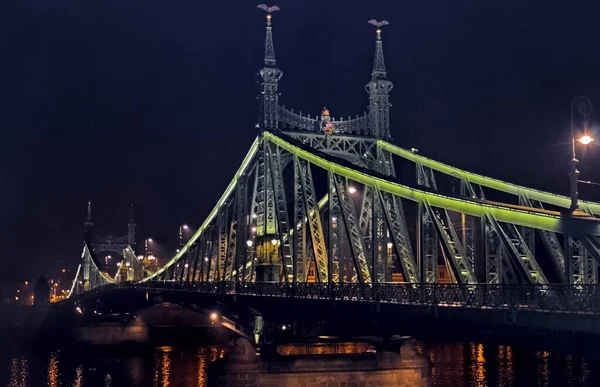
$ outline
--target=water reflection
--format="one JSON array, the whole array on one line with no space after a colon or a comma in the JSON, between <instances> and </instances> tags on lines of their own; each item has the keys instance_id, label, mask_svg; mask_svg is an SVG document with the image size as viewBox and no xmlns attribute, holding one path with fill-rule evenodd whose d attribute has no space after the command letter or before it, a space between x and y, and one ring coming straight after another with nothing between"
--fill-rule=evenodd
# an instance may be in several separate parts
<instances>
[{"instance_id":1,"label":"water reflection","mask_svg":"<svg viewBox=\"0 0 600 387\"><path fill-rule=\"evenodd\" d=\"M44 354L4 357L0 354L0 386L18 387L57 386L90 387L98 386L167 387L207 387L206 371L209 364L225 354L224 348L217 347L181 348L167 346L125 354L119 350L73 354L65 351L55 351ZM417 351L430 357L434 363L432 374L435 387L474 386L571 386L577 387L600 385L600 361L552 352L527 350L510 346L495 346L477 343L425 343L416 344ZM338 343L337 345L325 344L308 348L304 345L282 346L279 351L283 354L364 352L370 348L369 344L355 343Z\"/></svg>"},{"instance_id":2,"label":"water reflection","mask_svg":"<svg viewBox=\"0 0 600 387\"><path fill-rule=\"evenodd\" d=\"M58 352L52 352L50 356L47 373L48 375L48 387L57 387L60 385L59 376L60 378L59 367L58 356Z\"/></svg>"},{"instance_id":3,"label":"water reflection","mask_svg":"<svg viewBox=\"0 0 600 387\"><path fill-rule=\"evenodd\" d=\"M75 371L75 377L73 383L73 387L82 387L83 385L83 370L82 366L78 366Z\"/></svg>"},{"instance_id":4,"label":"water reflection","mask_svg":"<svg viewBox=\"0 0 600 387\"><path fill-rule=\"evenodd\" d=\"M27 359L21 357L12 359L10 367L10 380L8 385L12 387L25 387L27 380L28 368Z\"/></svg>"},{"instance_id":5,"label":"water reflection","mask_svg":"<svg viewBox=\"0 0 600 387\"><path fill-rule=\"evenodd\" d=\"M487 386L486 377L486 372L485 365L486 361L484 357L484 350L482 344L478 344L470 343L471 356L470 360L471 362L471 372L470 376L472 381L474 382L472 385L479 387Z\"/></svg>"},{"instance_id":6,"label":"water reflection","mask_svg":"<svg viewBox=\"0 0 600 387\"><path fill-rule=\"evenodd\" d=\"M543 351L537 351L537 358L539 362L537 368L537 372L538 376L537 381L537 385L540 387L545 387L549 386L549 352Z\"/></svg>"},{"instance_id":7,"label":"water reflection","mask_svg":"<svg viewBox=\"0 0 600 387\"><path fill-rule=\"evenodd\" d=\"M497 356L496 360L498 365L497 370L498 381L500 386L509 386L513 385L514 381L513 360L513 350L511 346L506 346L500 345L498 347Z\"/></svg>"}]
</instances>

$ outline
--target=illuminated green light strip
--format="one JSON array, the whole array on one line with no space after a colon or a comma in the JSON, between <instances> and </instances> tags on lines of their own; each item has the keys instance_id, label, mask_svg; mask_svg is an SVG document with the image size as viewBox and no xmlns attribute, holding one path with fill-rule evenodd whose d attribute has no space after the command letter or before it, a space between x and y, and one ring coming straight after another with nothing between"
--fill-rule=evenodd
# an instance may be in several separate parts
<instances>
[{"instance_id":1,"label":"illuminated green light strip","mask_svg":"<svg viewBox=\"0 0 600 387\"><path fill-rule=\"evenodd\" d=\"M530 199L564 208L570 208L571 201L569 197L533 189L509 183L462 170L440 162L427 158L416 153L399 147L382 140L377 140L377 144L380 149L385 150L408 160L422 165L451 176L457 176L473 184L477 184L486 187L515 195L524 194ZM600 215L600 203L579 200L579 204L580 208L587 209L592 213L596 215Z\"/></svg>"},{"instance_id":2,"label":"illuminated green light strip","mask_svg":"<svg viewBox=\"0 0 600 387\"><path fill-rule=\"evenodd\" d=\"M151 280L162 273L180 259L202 234L215 217L221 207L229 197L233 191L239 178L245 171L248 165L255 155L259 147L260 139L258 136L254 141L249 151L245 157L240 167L227 187L225 191L211 212L196 232L190 239L168 263L152 275L139 282L143 282Z\"/></svg>"},{"instance_id":3,"label":"illuminated green light strip","mask_svg":"<svg viewBox=\"0 0 600 387\"><path fill-rule=\"evenodd\" d=\"M293 145L271 133L265 132L263 137L284 149L322 168L344 176L362 184L377 186L382 190L412 201L420 202L427 200L432 206L480 217L486 213L493 215L498 221L554 232L562 232L560 216L546 213L541 213L534 210L526 210L489 204L482 202L466 199L455 198L437 193L432 193L409 187L380 178L374 177L368 174L354 170L326 160L310 152ZM600 235L600 224L595 224L586 229L593 235Z\"/></svg>"}]
</instances>

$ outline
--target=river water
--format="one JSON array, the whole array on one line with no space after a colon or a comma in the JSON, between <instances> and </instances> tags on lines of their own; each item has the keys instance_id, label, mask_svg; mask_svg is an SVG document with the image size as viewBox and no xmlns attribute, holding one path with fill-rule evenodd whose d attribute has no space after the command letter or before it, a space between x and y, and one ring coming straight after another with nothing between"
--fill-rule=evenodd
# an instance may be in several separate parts
<instances>
[{"instance_id":1,"label":"river water","mask_svg":"<svg viewBox=\"0 0 600 387\"><path fill-rule=\"evenodd\" d=\"M209 363L225 354L223 348L215 347L181 348L166 346L159 346L149 349L124 353L117 350L75 353L66 349L41 352L24 352L4 347L0 356L0 383L13 387L61 386L66 387L119 386L146 387L201 387L206 385L206 369ZM430 357L435 364L432 372L434 386L600 386L600 360L587 359L563 353L476 343L425 343L419 342L416 349ZM353 351L351 347L338 348L338 352ZM298 352L293 348L286 353Z\"/></svg>"}]
</instances>

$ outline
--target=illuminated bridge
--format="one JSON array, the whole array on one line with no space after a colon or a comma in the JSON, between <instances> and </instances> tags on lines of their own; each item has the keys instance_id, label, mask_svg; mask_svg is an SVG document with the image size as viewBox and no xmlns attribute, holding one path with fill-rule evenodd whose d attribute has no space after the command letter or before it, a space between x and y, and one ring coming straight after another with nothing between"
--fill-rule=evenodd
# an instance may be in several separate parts
<instances>
[{"instance_id":1,"label":"illuminated bridge","mask_svg":"<svg viewBox=\"0 0 600 387\"><path fill-rule=\"evenodd\" d=\"M154 273L144 273L134 254L126 254L129 270L136 272L121 283L101 272L91 244L86 244L70 298L74 299L118 289L212 295L226 299L242 300L258 308L284 310L294 303L305 308L331 301L377 311L388 317L403 312L477 321L566 330L597 332L600 328L600 296L597 285L600 254L600 203L588 202L520 186L455 168L391 143L388 100L393 84L386 76L381 27L388 23L371 21L376 27L375 56L371 78L365 87L369 97L368 113L346 118L334 118L326 108L314 117L289 109L280 103L279 84L283 74L276 64L270 12L267 18L261 100L262 114L258 134L217 204L190 240L166 265Z\"/></svg>"}]
</instances>

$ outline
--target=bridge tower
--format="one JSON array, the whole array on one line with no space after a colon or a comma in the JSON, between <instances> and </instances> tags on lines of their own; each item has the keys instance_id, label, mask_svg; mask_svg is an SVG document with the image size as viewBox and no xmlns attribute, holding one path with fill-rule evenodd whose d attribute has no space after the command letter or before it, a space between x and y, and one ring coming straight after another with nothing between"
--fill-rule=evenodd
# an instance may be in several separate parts
<instances>
[{"instance_id":1,"label":"bridge tower","mask_svg":"<svg viewBox=\"0 0 600 387\"><path fill-rule=\"evenodd\" d=\"M393 83L387 79L387 75L383 50L382 33L382 27L389 24L386 20L378 22L372 18L368 23L377 27L376 32L376 46L372 72L370 82L364 87L369 96L370 130L373 137L384 139L391 139L389 117L389 95L393 87Z\"/></svg>"},{"instance_id":2,"label":"bridge tower","mask_svg":"<svg viewBox=\"0 0 600 387\"><path fill-rule=\"evenodd\" d=\"M276 62L272 28L272 13L281 10L276 6L267 7L263 4L257 7L266 11L266 22L264 66L259 72L262 79L262 129L273 130L278 128L278 109L279 101L278 84L284 73L277 67Z\"/></svg>"},{"instance_id":3,"label":"bridge tower","mask_svg":"<svg viewBox=\"0 0 600 387\"><path fill-rule=\"evenodd\" d=\"M135 240L136 236L136 224L134 218L134 205L132 204L131 203L130 208L128 226L128 244L134 248L136 244Z\"/></svg>"},{"instance_id":4,"label":"bridge tower","mask_svg":"<svg viewBox=\"0 0 600 387\"><path fill-rule=\"evenodd\" d=\"M84 224L84 228L86 232L87 233L91 232L92 227L93 229L94 224L92 220L91 203L91 201L88 201L87 208L86 216L86 220Z\"/></svg>"}]
</instances>

